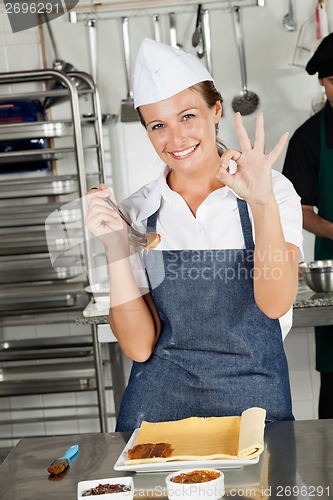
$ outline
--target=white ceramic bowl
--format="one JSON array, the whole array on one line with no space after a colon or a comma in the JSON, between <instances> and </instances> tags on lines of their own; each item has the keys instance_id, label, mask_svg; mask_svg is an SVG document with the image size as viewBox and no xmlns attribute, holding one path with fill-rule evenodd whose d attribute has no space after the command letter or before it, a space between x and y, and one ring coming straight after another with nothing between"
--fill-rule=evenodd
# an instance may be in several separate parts
<instances>
[{"instance_id":1,"label":"white ceramic bowl","mask_svg":"<svg viewBox=\"0 0 333 500\"><path fill-rule=\"evenodd\" d=\"M101 498L99 499L103 500L132 500L134 496L134 485L132 477L127 476L125 477L120 477L82 481L78 483L77 492L77 496L78 500L88 500ZM84 492L94 488L100 484L122 484L130 487L130 491L128 491L117 493L110 493L98 495L94 495L82 496Z\"/></svg>"},{"instance_id":2,"label":"white ceramic bowl","mask_svg":"<svg viewBox=\"0 0 333 500\"><path fill-rule=\"evenodd\" d=\"M171 500L181 499L200 500L204 499L209 500L218 500L223 497L225 493L224 482L224 476L223 472L214 469L202 468L198 467L194 469L186 469L177 471L170 474L166 477L166 483L168 499ZM205 482L185 484L187 483L178 483L171 481L174 477L180 474L185 474L196 470L213 471L220 474L218 478Z\"/></svg>"}]
</instances>

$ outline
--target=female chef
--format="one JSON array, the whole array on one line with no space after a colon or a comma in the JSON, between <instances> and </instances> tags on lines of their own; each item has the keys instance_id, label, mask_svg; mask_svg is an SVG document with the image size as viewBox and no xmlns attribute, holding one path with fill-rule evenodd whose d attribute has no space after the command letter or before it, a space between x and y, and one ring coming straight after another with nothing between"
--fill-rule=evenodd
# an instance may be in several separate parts
<instances>
[{"instance_id":1,"label":"female chef","mask_svg":"<svg viewBox=\"0 0 333 500\"><path fill-rule=\"evenodd\" d=\"M217 139L217 128L222 114L222 99L205 67L193 55L149 39L144 39L137 56L134 78L134 101L153 147L165 165L164 173L122 202L122 208L135 225L157 232L161 238L159 245L149 252L142 250L145 284L132 263L141 253L130 256L127 230L119 216L103 199L113 196L104 184L89 193L86 226L105 244L110 278L110 325L125 354L134 361L128 384L124 394L117 422L116 431L134 430L145 420L150 422L175 420L191 417L239 415L247 408L257 406L266 409L268 421L293 419L287 363L282 340L291 325L291 311L297 287L299 253L302 246L300 201L290 182L272 168L284 148L288 135L284 134L271 152L265 155L263 117L260 113L256 119L255 142L251 144L239 114L235 114L235 126L241 150L225 148ZM229 166L232 159L237 165L236 172L231 173Z\"/></svg>"}]
</instances>

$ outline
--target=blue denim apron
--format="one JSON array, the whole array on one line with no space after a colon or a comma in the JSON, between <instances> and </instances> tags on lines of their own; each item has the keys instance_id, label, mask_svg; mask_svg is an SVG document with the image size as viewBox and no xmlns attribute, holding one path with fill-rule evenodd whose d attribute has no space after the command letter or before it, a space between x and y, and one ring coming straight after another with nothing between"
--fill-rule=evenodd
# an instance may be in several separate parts
<instances>
[{"instance_id":1,"label":"blue denim apron","mask_svg":"<svg viewBox=\"0 0 333 500\"><path fill-rule=\"evenodd\" d=\"M253 288L253 258L254 246L251 224L246 203L237 199L245 245L245 249L225 250L190 250L150 251L144 258L152 296L162 322L162 333L150 358L144 363L134 362L127 387L124 394L117 422L116 431L128 431L140 427L142 420L151 422L176 420L194 416L202 417L239 415L249 407L258 406L267 409L267 421L282 420L293 420L287 362L284 351L279 321L269 319L255 304ZM157 212L148 219L147 225L152 231L156 230Z\"/></svg>"}]
</instances>

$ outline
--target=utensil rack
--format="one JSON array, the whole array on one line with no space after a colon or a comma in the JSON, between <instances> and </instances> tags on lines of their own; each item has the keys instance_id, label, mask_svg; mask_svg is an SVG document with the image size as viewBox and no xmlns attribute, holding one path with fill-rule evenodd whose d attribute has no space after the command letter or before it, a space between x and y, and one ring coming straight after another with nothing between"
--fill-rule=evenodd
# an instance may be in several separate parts
<instances>
[{"instance_id":1,"label":"utensil rack","mask_svg":"<svg viewBox=\"0 0 333 500\"><path fill-rule=\"evenodd\" d=\"M72 22L82 21L86 22L90 20L92 16L97 20L101 14L104 19L111 18L119 18L125 15L131 15L131 17L149 16L155 15L157 8L160 14L167 14L171 8L176 12L196 12L198 4L197 0L184 0L181 4L177 1L151 0L133 0L135 1L104 3L96 3L92 5L80 6L74 7L69 13L69 21ZM220 10L231 11L235 6L244 7L265 7L265 0L210 0L204 4L206 9L210 11Z\"/></svg>"},{"instance_id":2,"label":"utensil rack","mask_svg":"<svg viewBox=\"0 0 333 500\"><path fill-rule=\"evenodd\" d=\"M83 198L87 191L87 177L95 185L105 181L106 175L102 139L102 119L97 88L89 74L82 72L65 73L52 69L0 73L0 100L27 99L39 99L49 97L61 97L63 101L61 105L67 115L65 120L47 120L31 123L0 125L0 135L2 140L43 137L49 143L46 149L27 151L4 152L0 154L0 164L21 163L32 157L35 162L46 159L52 161L52 172L20 172L0 175L0 299L0 329L15 326L56 324L60 326L77 318L89 302L89 298L84 289L88 282L84 267L90 282L94 283L94 251L88 237L83 221L85 206L81 203L81 209L67 213L65 208L62 215L79 228L84 236L78 246L81 261L73 266L73 256L69 256L61 273L52 268L45 233L44 222L50 213L59 209L74 198ZM103 358L97 338L96 326L91 325L91 334L78 339L70 336L50 337L2 342L0 346L0 370L3 376L0 385L0 397L19 396L30 394L51 394L57 392L97 391L98 415L101 431L105 430L107 418L104 389L101 378L105 367L109 364L108 355ZM72 174L58 174L59 163L66 157L75 166ZM85 159L87 151L94 152L97 167L94 172L86 172ZM16 84L32 83L42 88L36 91L15 91ZM94 142L86 147L82 128L93 130ZM82 118L82 96L90 109L89 118ZM57 239L59 253L67 251L61 238ZM61 82L62 89L49 88L51 81ZM73 79L84 82L84 88L77 90ZM3 85L11 85L11 94L2 92ZM71 144L64 147L60 144L64 136ZM6 425L7 420L0 416L0 425ZM20 419L16 423L30 422L30 418ZM77 411L71 418L78 419ZM47 110L48 118L53 111ZM49 416L48 420L58 420Z\"/></svg>"}]
</instances>

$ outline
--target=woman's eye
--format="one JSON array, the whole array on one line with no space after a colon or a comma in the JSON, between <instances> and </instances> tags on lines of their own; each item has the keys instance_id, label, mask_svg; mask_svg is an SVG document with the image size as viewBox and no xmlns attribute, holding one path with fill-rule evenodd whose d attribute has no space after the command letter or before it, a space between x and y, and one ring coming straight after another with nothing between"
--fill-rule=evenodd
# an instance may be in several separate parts
<instances>
[{"instance_id":1,"label":"woman's eye","mask_svg":"<svg viewBox=\"0 0 333 500\"><path fill-rule=\"evenodd\" d=\"M160 123L152 126L152 130L157 130L162 128L163 126L164 125Z\"/></svg>"},{"instance_id":2,"label":"woman's eye","mask_svg":"<svg viewBox=\"0 0 333 500\"><path fill-rule=\"evenodd\" d=\"M186 114L183 116L183 120L186 121L195 116L192 114Z\"/></svg>"}]
</instances>

